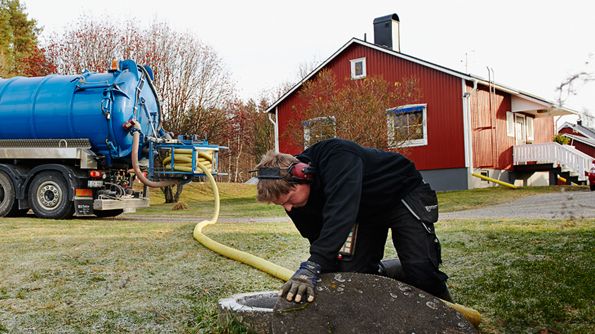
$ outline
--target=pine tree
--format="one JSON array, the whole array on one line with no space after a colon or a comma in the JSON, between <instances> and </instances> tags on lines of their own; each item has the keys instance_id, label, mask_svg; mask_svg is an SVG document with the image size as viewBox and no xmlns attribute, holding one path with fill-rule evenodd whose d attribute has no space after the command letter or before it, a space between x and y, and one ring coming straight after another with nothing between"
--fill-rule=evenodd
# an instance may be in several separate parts
<instances>
[{"instance_id":1,"label":"pine tree","mask_svg":"<svg viewBox=\"0 0 595 334\"><path fill-rule=\"evenodd\" d=\"M38 46L38 36L41 30L37 25L36 20L28 18L25 6L21 4L19 0L0 0L0 76L4 77L8 77L16 75L24 75L28 76L43 75L53 72L55 68L48 63L43 51Z\"/></svg>"}]
</instances>

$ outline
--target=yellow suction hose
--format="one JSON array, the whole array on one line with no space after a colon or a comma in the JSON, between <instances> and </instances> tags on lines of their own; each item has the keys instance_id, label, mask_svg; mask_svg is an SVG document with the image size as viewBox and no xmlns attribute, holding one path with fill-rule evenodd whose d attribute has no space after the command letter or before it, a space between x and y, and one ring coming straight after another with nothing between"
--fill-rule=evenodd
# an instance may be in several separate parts
<instances>
[{"instance_id":1,"label":"yellow suction hose","mask_svg":"<svg viewBox=\"0 0 595 334\"><path fill-rule=\"evenodd\" d=\"M473 326L477 328L479 325L481 321L481 314L476 310L465 306L460 304L452 303L444 300L440 300L443 302L448 306L453 309L457 311L465 317Z\"/></svg>"},{"instance_id":2,"label":"yellow suction hose","mask_svg":"<svg viewBox=\"0 0 595 334\"><path fill-rule=\"evenodd\" d=\"M258 269L282 280L287 281L293 275L293 271L253 255L230 247L217 242L211 239L202 233L202 229L208 225L215 224L218 219L220 208L220 201L218 188L214 179L207 167L197 161L197 166L205 173L211 185L215 199L215 211L211 220L205 220L198 223L194 228L193 235L196 240L209 249L226 257L246 264Z\"/></svg>"},{"instance_id":3,"label":"yellow suction hose","mask_svg":"<svg viewBox=\"0 0 595 334\"><path fill-rule=\"evenodd\" d=\"M271 275L284 281L289 281L294 272L271 262L253 255L230 247L217 242L211 239L202 233L202 229L208 225L215 224L218 219L220 210L220 199L217 185L208 168L198 161L197 166L205 173L211 185L214 194L215 206L215 211L211 220L206 220L202 221L195 226L193 233L194 238L203 245L209 249L228 258L244 263ZM452 303L442 300L447 305L460 313L471 323L477 328L481 320L481 316L479 312L471 308L458 304Z\"/></svg>"},{"instance_id":4,"label":"yellow suction hose","mask_svg":"<svg viewBox=\"0 0 595 334\"><path fill-rule=\"evenodd\" d=\"M174 165L173 169L179 171L192 171L192 159L193 149L174 149ZM210 171L206 174L211 173L212 167L213 156L205 152L201 151L194 151L197 155L196 160L196 164L200 163ZM166 166L171 163L171 156L167 156L163 161L163 165Z\"/></svg>"}]
</instances>

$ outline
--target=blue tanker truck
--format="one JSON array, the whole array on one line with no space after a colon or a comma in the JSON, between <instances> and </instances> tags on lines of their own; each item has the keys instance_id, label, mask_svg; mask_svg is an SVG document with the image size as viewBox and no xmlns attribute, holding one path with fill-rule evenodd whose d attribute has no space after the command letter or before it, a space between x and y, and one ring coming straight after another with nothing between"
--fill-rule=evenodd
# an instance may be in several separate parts
<instances>
[{"instance_id":1,"label":"blue tanker truck","mask_svg":"<svg viewBox=\"0 0 595 334\"><path fill-rule=\"evenodd\" d=\"M148 187L161 187L201 179L207 173L217 175L219 146L210 144L193 136L182 136L175 138L161 127L162 114L158 96L152 82L154 74L148 66L140 66L131 60L115 61L106 73L85 72L80 75L49 75L44 77L0 79L0 217L25 215L30 209L36 217L60 219L76 216L90 216L107 217L149 206Z\"/></svg>"}]
</instances>

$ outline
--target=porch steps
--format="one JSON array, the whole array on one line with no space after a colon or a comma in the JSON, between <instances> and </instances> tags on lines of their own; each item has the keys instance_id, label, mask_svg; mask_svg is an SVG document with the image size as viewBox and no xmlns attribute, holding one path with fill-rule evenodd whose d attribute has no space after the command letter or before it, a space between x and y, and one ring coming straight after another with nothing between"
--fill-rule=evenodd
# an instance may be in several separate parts
<instances>
[{"instance_id":1,"label":"porch steps","mask_svg":"<svg viewBox=\"0 0 595 334\"><path fill-rule=\"evenodd\" d=\"M559 168L561 173L567 173L568 179L576 178L575 183L582 183L587 181L586 171L590 171L593 158L569 145L561 145L554 142L549 143L518 145L513 147L513 165L540 164L553 164L553 168Z\"/></svg>"}]
</instances>

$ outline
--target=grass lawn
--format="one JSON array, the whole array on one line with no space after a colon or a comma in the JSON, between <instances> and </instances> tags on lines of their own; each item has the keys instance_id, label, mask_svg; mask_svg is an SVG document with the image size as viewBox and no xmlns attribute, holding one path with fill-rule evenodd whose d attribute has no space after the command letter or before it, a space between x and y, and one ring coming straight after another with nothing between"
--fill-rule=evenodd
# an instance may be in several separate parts
<instances>
[{"instance_id":1,"label":"grass lawn","mask_svg":"<svg viewBox=\"0 0 595 334\"><path fill-rule=\"evenodd\" d=\"M438 197L440 204L440 212L446 212L463 210L497 204L527 196L550 192L569 191L583 191L589 189L585 186L552 186L548 187L526 187L514 190L502 187L475 189L468 191L459 191L439 192ZM221 217L259 217L285 216L284 210L280 206L262 204L255 201L256 189L255 185L225 183L218 183L220 195L221 207ZM171 211L173 204L164 204L162 192L158 189L151 189L150 195L151 199L151 207L139 210L137 214L174 215L187 215L203 217L211 217L213 208L211 187L206 183L192 183L184 187L180 200L188 205L188 210Z\"/></svg>"},{"instance_id":2,"label":"grass lawn","mask_svg":"<svg viewBox=\"0 0 595 334\"><path fill-rule=\"evenodd\" d=\"M193 223L156 223L87 219L63 221L28 218L1 218L0 226L0 332L34 333L114 333L127 332L150 333L238 333L242 329L222 327L217 321L217 300L241 292L277 289L282 282L257 270L222 257L204 248L192 238ZM579 221L566 220L442 221L436 226L443 245L444 271L450 275L449 285L456 301L481 311L484 321L479 329L483 333L595 333L595 289L592 283L595 272L595 219ZM290 223L220 223L204 229L206 234L218 241L262 257L288 268L295 268L307 255L307 242L302 239ZM276 207L255 203L251 187L240 185L222 186L222 216L279 216ZM210 216L212 206L208 189L203 192L189 187L183 196L191 211L171 211L170 205L155 205L150 214L176 214ZM504 198L517 191L502 192L496 188L477 195L476 191L440 194L441 206L458 206L450 202L463 196L487 198L481 205L492 199ZM387 247L387 254L395 254L391 247ZM202 205L204 211L192 211Z\"/></svg>"},{"instance_id":3,"label":"grass lawn","mask_svg":"<svg viewBox=\"0 0 595 334\"><path fill-rule=\"evenodd\" d=\"M279 206L263 204L256 201L256 187L253 185L226 183L219 183L218 185L220 196L220 217L253 217L258 216L262 217L285 216L284 210ZM173 215L182 216L186 215L202 217L211 217L213 213L213 193L208 183L192 183L185 186L179 201L189 205L187 210L172 210L173 204L165 204L161 190L157 189L150 189L151 207L138 210L137 214L142 215L148 214L159 215Z\"/></svg>"}]
</instances>

